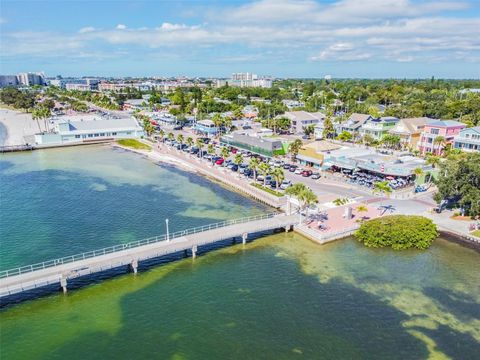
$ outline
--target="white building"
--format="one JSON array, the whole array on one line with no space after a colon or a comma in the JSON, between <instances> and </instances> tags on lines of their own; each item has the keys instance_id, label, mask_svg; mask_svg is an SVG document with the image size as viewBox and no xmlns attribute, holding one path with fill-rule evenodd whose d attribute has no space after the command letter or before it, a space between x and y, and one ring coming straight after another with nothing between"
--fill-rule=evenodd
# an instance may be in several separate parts
<instances>
[{"instance_id":1,"label":"white building","mask_svg":"<svg viewBox=\"0 0 480 360\"><path fill-rule=\"evenodd\" d=\"M318 112L313 113L305 111L289 111L284 114L279 116L289 118L291 122L291 132L296 133L303 133L305 128L311 125L315 125L314 126L325 119L325 114Z\"/></svg>"},{"instance_id":2,"label":"white building","mask_svg":"<svg viewBox=\"0 0 480 360\"><path fill-rule=\"evenodd\" d=\"M135 118L125 118L123 119L107 119L84 121L60 121L55 124L54 133L35 134L35 140L36 144L43 145L49 145L86 144L95 142L106 141L125 138L139 138L144 136L144 131Z\"/></svg>"},{"instance_id":3,"label":"white building","mask_svg":"<svg viewBox=\"0 0 480 360\"><path fill-rule=\"evenodd\" d=\"M0 87L17 86L18 84L18 77L15 75L0 75Z\"/></svg>"},{"instance_id":4,"label":"white building","mask_svg":"<svg viewBox=\"0 0 480 360\"><path fill-rule=\"evenodd\" d=\"M44 85L46 84L45 77L43 73L19 73L18 76L18 80L19 84L27 86L40 85Z\"/></svg>"}]
</instances>

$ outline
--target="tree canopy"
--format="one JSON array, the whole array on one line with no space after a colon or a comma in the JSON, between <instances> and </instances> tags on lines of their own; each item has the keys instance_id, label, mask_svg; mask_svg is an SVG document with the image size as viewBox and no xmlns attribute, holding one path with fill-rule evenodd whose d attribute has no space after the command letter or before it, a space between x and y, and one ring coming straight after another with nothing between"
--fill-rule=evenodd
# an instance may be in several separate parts
<instances>
[{"instance_id":1,"label":"tree canopy","mask_svg":"<svg viewBox=\"0 0 480 360\"><path fill-rule=\"evenodd\" d=\"M402 250L414 248L417 249L427 249L438 236L436 226L431 220L421 216L399 215L391 215L367 221L362 224L355 234L356 239L369 247L379 248L384 247L390 247L395 250Z\"/></svg>"},{"instance_id":2,"label":"tree canopy","mask_svg":"<svg viewBox=\"0 0 480 360\"><path fill-rule=\"evenodd\" d=\"M480 153L477 152L448 157L448 158L439 164L439 175L436 184L439 192L435 195L435 199L439 202L446 198L457 199L457 203L471 216L480 216Z\"/></svg>"}]
</instances>

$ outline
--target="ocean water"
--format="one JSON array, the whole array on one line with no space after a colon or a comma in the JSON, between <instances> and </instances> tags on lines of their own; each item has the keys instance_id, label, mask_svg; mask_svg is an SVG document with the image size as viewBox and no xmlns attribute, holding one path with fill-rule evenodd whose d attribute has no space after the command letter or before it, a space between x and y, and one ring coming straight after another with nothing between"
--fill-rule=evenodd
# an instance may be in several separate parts
<instances>
[{"instance_id":1,"label":"ocean water","mask_svg":"<svg viewBox=\"0 0 480 360\"><path fill-rule=\"evenodd\" d=\"M252 359L477 359L480 352L480 294L479 253L440 239L426 252L367 249L351 238L320 246L294 233L279 233L259 238L246 245L237 245L202 254L195 260L188 258L148 269L136 275L129 273L62 294L58 293L4 308L0 313L0 355L3 359ZM0 215L0 267L5 268L113 244L163 232L164 218L169 217L173 229L180 229L223 219L264 212L266 208L195 175L169 167L158 166L134 154L103 147L91 147L79 149L66 149L4 156L0 158Z\"/></svg>"}]
</instances>

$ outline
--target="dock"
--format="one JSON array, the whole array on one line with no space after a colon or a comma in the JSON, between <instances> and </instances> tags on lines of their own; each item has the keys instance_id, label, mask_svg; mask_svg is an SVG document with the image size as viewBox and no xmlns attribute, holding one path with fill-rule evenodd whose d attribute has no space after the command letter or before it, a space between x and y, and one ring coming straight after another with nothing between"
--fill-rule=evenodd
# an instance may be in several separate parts
<instances>
[{"instance_id":1,"label":"dock","mask_svg":"<svg viewBox=\"0 0 480 360\"><path fill-rule=\"evenodd\" d=\"M276 213L267 214L225 221L163 235L75 255L25 266L0 272L0 298L54 284L58 284L59 289L67 292L68 280L124 266L128 266L136 274L139 262L183 251L189 251L194 259L199 247L228 239L241 238L244 245L249 235L270 230L282 229L289 230L298 224L299 220L298 215L288 215Z\"/></svg>"}]
</instances>

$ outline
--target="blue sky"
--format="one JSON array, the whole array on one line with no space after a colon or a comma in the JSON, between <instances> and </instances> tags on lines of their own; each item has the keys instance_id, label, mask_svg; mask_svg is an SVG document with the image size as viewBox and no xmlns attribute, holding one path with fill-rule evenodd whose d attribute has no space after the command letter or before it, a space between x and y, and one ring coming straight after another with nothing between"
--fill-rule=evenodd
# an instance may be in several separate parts
<instances>
[{"instance_id":1,"label":"blue sky","mask_svg":"<svg viewBox=\"0 0 480 360\"><path fill-rule=\"evenodd\" d=\"M40 1L2 0L0 7L0 73L7 74L25 71L44 71L47 75L134 76L228 76L233 72L252 72L280 77L322 77L327 74L337 77L377 78L382 77L410 78L434 76L438 78L480 78L480 0L271 0L249 1L90 1L44 0Z\"/></svg>"}]
</instances>

